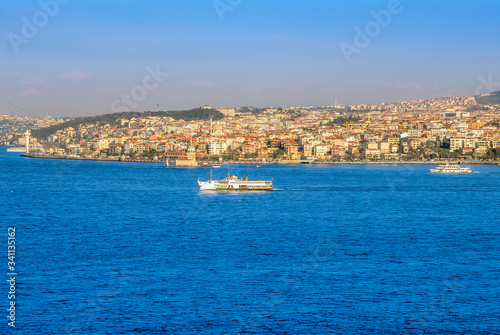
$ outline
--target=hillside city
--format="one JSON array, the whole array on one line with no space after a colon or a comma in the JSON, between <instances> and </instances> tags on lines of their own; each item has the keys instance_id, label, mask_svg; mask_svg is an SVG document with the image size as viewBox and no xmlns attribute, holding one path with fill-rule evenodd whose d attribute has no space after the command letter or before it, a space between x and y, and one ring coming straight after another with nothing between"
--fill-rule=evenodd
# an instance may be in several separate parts
<instances>
[{"instance_id":1,"label":"hillside city","mask_svg":"<svg viewBox=\"0 0 500 335\"><path fill-rule=\"evenodd\" d=\"M64 127L45 138L29 137L29 152L42 156L100 159L164 161L168 159L195 159L199 161L246 161L277 162L306 160L318 162L371 161L399 161L449 159L474 160L497 160L500 153L500 105L480 105L475 98L459 96L417 101L367 105L275 108L256 109L239 107L233 108L215 108L224 117L213 121L208 119L187 121L166 116L143 116L117 119L115 123L82 123L75 127ZM26 146L25 130L63 124L67 120L48 117L43 119L0 115L0 144L12 146ZM212 106L206 106L202 109L212 110Z\"/></svg>"}]
</instances>

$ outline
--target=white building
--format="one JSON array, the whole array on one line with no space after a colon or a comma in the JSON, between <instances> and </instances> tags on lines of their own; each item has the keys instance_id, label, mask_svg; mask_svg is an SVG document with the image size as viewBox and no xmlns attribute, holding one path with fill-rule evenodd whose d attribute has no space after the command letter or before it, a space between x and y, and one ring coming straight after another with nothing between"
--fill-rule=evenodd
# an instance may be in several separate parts
<instances>
[{"instance_id":1,"label":"white building","mask_svg":"<svg viewBox=\"0 0 500 335\"><path fill-rule=\"evenodd\" d=\"M225 153L227 149L227 144L224 142L214 142L209 144L208 151L210 155L219 155Z\"/></svg>"}]
</instances>

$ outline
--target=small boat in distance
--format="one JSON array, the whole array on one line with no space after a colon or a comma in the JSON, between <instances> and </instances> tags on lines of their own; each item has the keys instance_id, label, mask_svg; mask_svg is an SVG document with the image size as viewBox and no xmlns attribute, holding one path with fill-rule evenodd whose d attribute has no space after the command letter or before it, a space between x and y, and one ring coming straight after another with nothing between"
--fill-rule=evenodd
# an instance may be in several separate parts
<instances>
[{"instance_id":1,"label":"small boat in distance","mask_svg":"<svg viewBox=\"0 0 500 335\"><path fill-rule=\"evenodd\" d=\"M10 152L24 152L24 153L26 152L26 148L24 147L10 147L5 151Z\"/></svg>"},{"instance_id":2,"label":"small boat in distance","mask_svg":"<svg viewBox=\"0 0 500 335\"><path fill-rule=\"evenodd\" d=\"M434 169L430 169L431 174L432 173L470 173L472 172L470 167L461 167L458 165L449 165L449 163L445 164L447 165L440 165Z\"/></svg>"},{"instance_id":3,"label":"small boat in distance","mask_svg":"<svg viewBox=\"0 0 500 335\"><path fill-rule=\"evenodd\" d=\"M222 166L218 164L214 164L212 165L211 166L211 167L215 168L219 168Z\"/></svg>"},{"instance_id":4,"label":"small boat in distance","mask_svg":"<svg viewBox=\"0 0 500 335\"><path fill-rule=\"evenodd\" d=\"M210 170L210 181L197 181L201 191L271 191L273 188L273 181L264 181L260 180L256 181L248 181L248 170L249 166L247 166L247 176L245 180L239 179L236 175L232 175L231 176L229 172L227 177L221 180L212 180L212 167Z\"/></svg>"}]
</instances>

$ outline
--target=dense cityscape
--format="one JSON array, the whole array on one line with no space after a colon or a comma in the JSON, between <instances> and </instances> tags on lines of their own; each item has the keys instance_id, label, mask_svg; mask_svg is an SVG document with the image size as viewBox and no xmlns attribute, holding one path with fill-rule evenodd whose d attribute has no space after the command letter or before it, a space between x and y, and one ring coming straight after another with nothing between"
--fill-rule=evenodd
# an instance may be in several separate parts
<instances>
[{"instance_id":1,"label":"dense cityscape","mask_svg":"<svg viewBox=\"0 0 500 335\"><path fill-rule=\"evenodd\" d=\"M0 115L0 143L4 145L26 147L26 131L60 124L61 128L45 138L29 137L29 151L32 155L67 158L164 161L168 159L178 160L178 165L195 165L197 161L243 161L278 162L310 161L319 162L370 161L399 161L449 159L476 160L497 160L500 152L500 105L479 105L475 97L449 97L436 99L373 105L273 108L214 108L207 106L200 109L214 112L220 118L187 121L166 116L155 116L147 115L129 118L119 118L113 123L81 123L76 127L63 127L66 120L47 117L43 119Z\"/></svg>"},{"instance_id":2,"label":"dense cityscape","mask_svg":"<svg viewBox=\"0 0 500 335\"><path fill-rule=\"evenodd\" d=\"M0 108L0 196L3 237L3 274L0 334L251 334L500 335L500 65L500 1L254 1L232 0L192 1L140 1L0 0L1 63Z\"/></svg>"}]
</instances>

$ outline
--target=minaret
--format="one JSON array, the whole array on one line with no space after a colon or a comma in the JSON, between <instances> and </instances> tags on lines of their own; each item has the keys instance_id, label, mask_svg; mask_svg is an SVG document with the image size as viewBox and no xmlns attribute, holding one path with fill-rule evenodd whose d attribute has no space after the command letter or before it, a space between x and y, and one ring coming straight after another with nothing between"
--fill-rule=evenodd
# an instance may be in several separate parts
<instances>
[{"instance_id":1,"label":"minaret","mask_svg":"<svg viewBox=\"0 0 500 335\"><path fill-rule=\"evenodd\" d=\"M210 126L209 131L210 137L209 148L208 153L211 154L209 153L213 150L212 147L212 116L210 119Z\"/></svg>"},{"instance_id":2,"label":"minaret","mask_svg":"<svg viewBox=\"0 0 500 335\"><path fill-rule=\"evenodd\" d=\"M210 126L209 130L210 136L210 145L212 142L212 116L210 119Z\"/></svg>"},{"instance_id":3,"label":"minaret","mask_svg":"<svg viewBox=\"0 0 500 335\"><path fill-rule=\"evenodd\" d=\"M29 153L29 142L30 136L31 134L29 130L27 130L25 134L26 140L26 153Z\"/></svg>"}]
</instances>

